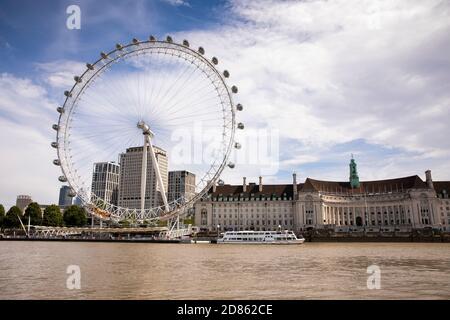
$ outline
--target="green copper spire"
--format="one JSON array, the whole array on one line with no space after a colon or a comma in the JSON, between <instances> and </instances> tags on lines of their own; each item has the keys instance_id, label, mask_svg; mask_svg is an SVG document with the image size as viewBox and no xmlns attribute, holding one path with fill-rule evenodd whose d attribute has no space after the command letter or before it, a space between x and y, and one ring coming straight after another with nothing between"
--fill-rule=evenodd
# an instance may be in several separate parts
<instances>
[{"instance_id":1,"label":"green copper spire","mask_svg":"<svg viewBox=\"0 0 450 320\"><path fill-rule=\"evenodd\" d=\"M352 157L349 165L350 169L350 178L349 176L351 188L359 188L360 186L359 177L357 171L357 165L352 154Z\"/></svg>"}]
</instances>

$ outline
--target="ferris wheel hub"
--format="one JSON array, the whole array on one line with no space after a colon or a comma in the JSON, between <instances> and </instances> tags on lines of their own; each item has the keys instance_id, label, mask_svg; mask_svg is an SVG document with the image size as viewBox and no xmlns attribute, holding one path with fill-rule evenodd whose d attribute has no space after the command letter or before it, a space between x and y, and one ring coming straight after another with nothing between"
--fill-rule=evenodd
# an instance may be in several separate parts
<instances>
[{"instance_id":1,"label":"ferris wheel hub","mask_svg":"<svg viewBox=\"0 0 450 320\"><path fill-rule=\"evenodd\" d=\"M142 120L137 123L137 127L142 130L144 135L150 135L152 138L154 134L153 133L150 129L150 127L145 123L146 122Z\"/></svg>"}]
</instances>

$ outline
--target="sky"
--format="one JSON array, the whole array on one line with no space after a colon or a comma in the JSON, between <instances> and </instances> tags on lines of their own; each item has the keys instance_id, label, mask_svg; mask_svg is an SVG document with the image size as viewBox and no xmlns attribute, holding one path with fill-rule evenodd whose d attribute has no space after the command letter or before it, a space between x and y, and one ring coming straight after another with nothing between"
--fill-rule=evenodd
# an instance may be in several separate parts
<instances>
[{"instance_id":1,"label":"sky","mask_svg":"<svg viewBox=\"0 0 450 320\"><path fill-rule=\"evenodd\" d=\"M177 43L187 38L193 47L203 46L208 57L219 57L219 70L230 70L230 82L240 89L234 101L244 104L244 111L238 114L238 120L244 122L248 133L240 133L243 144L243 156L236 158L236 169L223 171L222 179L227 183L240 183L243 176L254 183L261 174L265 183L289 183L294 170L300 182L307 177L319 179L348 181L348 162L352 154L356 159L361 180L392 178L419 174L424 179L424 171L431 168L434 180L450 180L450 170L450 0L397 0L271 1L267 0L215 1L168 0L138 1L4 1L0 1L0 202L7 207L14 205L17 194L28 194L41 203L56 203L58 198L60 169L51 163L56 155L50 144L56 137L51 125L57 121L56 107L64 102L63 92L73 84L73 76L82 73L85 63L97 60L100 52L112 49L116 43L129 43L132 38L147 39L151 34L161 39L170 34ZM79 5L81 12L81 29L67 29L67 6ZM271 142L267 160L254 156L252 145L263 140L267 133Z\"/></svg>"}]
</instances>

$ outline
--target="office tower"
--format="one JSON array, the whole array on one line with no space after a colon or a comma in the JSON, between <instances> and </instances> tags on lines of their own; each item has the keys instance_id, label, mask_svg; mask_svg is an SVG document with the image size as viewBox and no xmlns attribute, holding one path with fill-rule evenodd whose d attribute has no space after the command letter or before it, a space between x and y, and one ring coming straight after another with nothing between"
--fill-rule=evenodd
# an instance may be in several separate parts
<instances>
[{"instance_id":1,"label":"office tower","mask_svg":"<svg viewBox=\"0 0 450 320\"><path fill-rule=\"evenodd\" d=\"M120 167L117 163L113 162L97 162L99 163L94 163L91 190L92 194L94 194L99 198L105 202L110 204L117 205L118 199Z\"/></svg>"},{"instance_id":2,"label":"office tower","mask_svg":"<svg viewBox=\"0 0 450 320\"><path fill-rule=\"evenodd\" d=\"M129 147L125 153L120 154L120 177L119 190L118 205L122 207L141 209L141 181L142 169L143 147ZM152 208L163 204L159 186L157 184L157 178L153 167L151 155L147 154L147 171L145 200L145 208ZM166 151L158 147L153 146L163 182L164 188L167 193L168 183L168 160ZM151 151L147 148L147 153Z\"/></svg>"},{"instance_id":3,"label":"office tower","mask_svg":"<svg viewBox=\"0 0 450 320\"><path fill-rule=\"evenodd\" d=\"M70 186L66 185L64 185L60 187L58 206L68 206L72 205L72 203L73 197L70 196L71 190Z\"/></svg>"},{"instance_id":4,"label":"office tower","mask_svg":"<svg viewBox=\"0 0 450 320\"><path fill-rule=\"evenodd\" d=\"M168 181L169 186L168 187L168 201L171 202L178 199L182 198L188 201L194 197L195 193L195 174L184 170L180 171L170 171Z\"/></svg>"}]
</instances>

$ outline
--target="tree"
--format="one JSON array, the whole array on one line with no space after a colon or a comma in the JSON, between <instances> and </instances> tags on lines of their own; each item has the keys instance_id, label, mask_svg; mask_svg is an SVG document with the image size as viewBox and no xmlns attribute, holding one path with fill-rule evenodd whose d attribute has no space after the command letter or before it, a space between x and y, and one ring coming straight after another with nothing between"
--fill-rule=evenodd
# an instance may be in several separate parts
<instances>
[{"instance_id":1,"label":"tree","mask_svg":"<svg viewBox=\"0 0 450 320\"><path fill-rule=\"evenodd\" d=\"M62 226L64 223L63 216L61 213L59 206L55 205L51 205L44 210L43 220L42 224L45 226Z\"/></svg>"},{"instance_id":2,"label":"tree","mask_svg":"<svg viewBox=\"0 0 450 320\"><path fill-rule=\"evenodd\" d=\"M84 209L76 205L72 205L64 211L63 219L66 226L74 227L78 227L85 226L87 223L87 218L86 213Z\"/></svg>"},{"instance_id":3,"label":"tree","mask_svg":"<svg viewBox=\"0 0 450 320\"><path fill-rule=\"evenodd\" d=\"M0 205L0 229L2 228L4 219L5 217L5 210L3 205L1 203Z\"/></svg>"},{"instance_id":4,"label":"tree","mask_svg":"<svg viewBox=\"0 0 450 320\"><path fill-rule=\"evenodd\" d=\"M25 211L23 223L26 224L28 223L28 218L30 218L30 224L33 225L41 225L42 223L42 212L38 203L35 202L31 202L27 207Z\"/></svg>"},{"instance_id":5,"label":"tree","mask_svg":"<svg viewBox=\"0 0 450 320\"><path fill-rule=\"evenodd\" d=\"M6 228L16 228L20 227L20 222L18 216L20 216L23 214L22 213L19 207L15 206L12 206L8 211L4 219L3 223L3 227Z\"/></svg>"}]
</instances>

